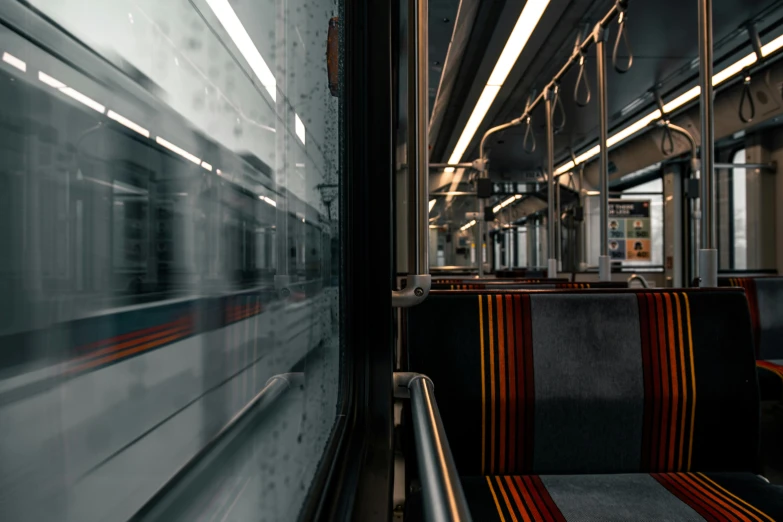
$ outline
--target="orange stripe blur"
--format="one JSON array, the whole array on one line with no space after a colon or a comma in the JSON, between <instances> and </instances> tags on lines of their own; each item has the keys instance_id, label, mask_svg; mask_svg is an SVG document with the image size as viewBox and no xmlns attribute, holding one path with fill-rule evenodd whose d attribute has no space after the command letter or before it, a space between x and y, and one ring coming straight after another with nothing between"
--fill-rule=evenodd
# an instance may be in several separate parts
<instances>
[{"instance_id":1,"label":"orange stripe blur","mask_svg":"<svg viewBox=\"0 0 783 522\"><path fill-rule=\"evenodd\" d=\"M725 496L729 497L735 501L734 503L741 503L740 508L750 511L749 515L759 517L759 516L770 522L774 522L773 519L759 509L740 498L724 488L702 473L696 473L695 476L708 486L719 491Z\"/></svg>"},{"instance_id":2,"label":"orange stripe blur","mask_svg":"<svg viewBox=\"0 0 783 522\"><path fill-rule=\"evenodd\" d=\"M752 522L732 505L728 503L722 495L718 495L705 487L701 482L696 480L691 473L680 475L684 482L688 483L693 489L697 491L703 496L724 508L726 512L726 516L744 522Z\"/></svg>"},{"instance_id":3,"label":"orange stripe blur","mask_svg":"<svg viewBox=\"0 0 783 522\"><path fill-rule=\"evenodd\" d=\"M683 336L682 321L683 317L681 304L678 293L674 293L675 306L677 310L678 324L679 353L682 376L682 407L680 423L681 428L679 442L679 454L677 470L682 470L683 464L683 458L684 442L686 433L687 409L687 368L685 364L685 346L683 340Z\"/></svg>"},{"instance_id":4,"label":"orange stripe blur","mask_svg":"<svg viewBox=\"0 0 783 522\"><path fill-rule=\"evenodd\" d=\"M95 351L73 359L74 363L90 359L133 346L144 341L148 341L168 335L172 332L189 327L189 321L184 317L166 324L171 326L166 329L145 336L139 337Z\"/></svg>"},{"instance_id":5,"label":"orange stripe blur","mask_svg":"<svg viewBox=\"0 0 783 522\"><path fill-rule=\"evenodd\" d=\"M509 362L509 386L508 384L510 406L509 417L510 433L508 462L513 466L516 461L515 449L518 442L516 436L517 406L517 401L515 351L516 349L514 331L514 319L512 301L512 295L506 295L506 310L508 322L507 333L508 340L507 342Z\"/></svg>"},{"instance_id":6,"label":"orange stripe blur","mask_svg":"<svg viewBox=\"0 0 783 522\"><path fill-rule=\"evenodd\" d=\"M504 499L506 506L513 521L518 522L512 505L508 497L500 477L496 476L495 478L498 486ZM524 511L520 513L524 521L528 522L529 520L525 515Z\"/></svg>"},{"instance_id":7,"label":"orange stripe blur","mask_svg":"<svg viewBox=\"0 0 783 522\"><path fill-rule=\"evenodd\" d=\"M661 400L663 404L661 415L661 434L658 451L658 469L665 470L666 462L665 445L668 439L666 434L669 427L669 423L667 403L670 399L671 393L669 387L669 372L670 368L668 362L666 342L663 323L665 319L663 309L663 301L660 294L654 294L654 299L657 311L659 359L662 377L661 380Z\"/></svg>"},{"instance_id":8,"label":"orange stripe blur","mask_svg":"<svg viewBox=\"0 0 783 522\"><path fill-rule=\"evenodd\" d=\"M679 424L679 385L677 365L677 354L678 348L675 343L673 310L670 295L670 293L665 294L666 307L668 314L667 326L669 341L669 361L671 370L672 384L672 415L670 425L670 437L668 469L674 469L675 450L678 446L677 441L677 435Z\"/></svg>"},{"instance_id":9,"label":"orange stripe blur","mask_svg":"<svg viewBox=\"0 0 783 522\"><path fill-rule=\"evenodd\" d=\"M687 470L690 470L691 466L691 461L694 429L696 400L695 371L694 367L695 363L693 351L693 346L689 302L687 294L683 293L683 297L686 307L686 313L685 315L687 319L688 343L690 367L691 379L690 378L691 388L691 398L690 425L689 440Z\"/></svg>"},{"instance_id":10,"label":"orange stripe blur","mask_svg":"<svg viewBox=\"0 0 783 522\"><path fill-rule=\"evenodd\" d=\"M518 475L514 477L514 482L521 493L525 500L523 503L515 491L514 498L521 513L525 513L525 506L527 506L536 522L544 519L543 518L538 507L530 495L525 486ZM506 480L511 488L513 484L511 478L507 476Z\"/></svg>"},{"instance_id":11,"label":"orange stripe blur","mask_svg":"<svg viewBox=\"0 0 783 522\"><path fill-rule=\"evenodd\" d=\"M181 330L181 332L162 339L155 340L124 351L111 354L103 358L91 361L75 368L69 370L69 374L81 371L105 364L155 347L166 344L182 337L191 331L189 327Z\"/></svg>"},{"instance_id":12,"label":"orange stripe blur","mask_svg":"<svg viewBox=\"0 0 783 522\"><path fill-rule=\"evenodd\" d=\"M489 345L490 387L490 404L491 408L490 415L490 472L494 474L495 468L495 427L496 423L495 414L495 381L494 358L494 333L492 300L491 296L487 296L488 308Z\"/></svg>"},{"instance_id":13,"label":"orange stripe blur","mask_svg":"<svg viewBox=\"0 0 783 522\"><path fill-rule=\"evenodd\" d=\"M506 443L506 398L507 394L506 387L506 362L504 325L505 321L505 314L503 308L503 299L501 295L496 296L497 312L498 334L499 381L500 385L499 397L500 417L499 464L499 473L505 473Z\"/></svg>"},{"instance_id":14,"label":"orange stripe blur","mask_svg":"<svg viewBox=\"0 0 783 522\"><path fill-rule=\"evenodd\" d=\"M482 430L481 463L481 470L483 474L486 470L485 462L486 448L486 414L485 379L485 365L484 361L485 351L483 318L483 309L482 296L478 295L478 302L480 326L480 338L481 360L481 389L482 399L481 404L482 412Z\"/></svg>"},{"instance_id":15,"label":"orange stripe blur","mask_svg":"<svg viewBox=\"0 0 783 522\"><path fill-rule=\"evenodd\" d=\"M505 519L503 515L502 510L492 484L490 477L487 476L486 478L488 485L496 506L501 522L505 522ZM512 515L513 517L513 512Z\"/></svg>"}]
</instances>

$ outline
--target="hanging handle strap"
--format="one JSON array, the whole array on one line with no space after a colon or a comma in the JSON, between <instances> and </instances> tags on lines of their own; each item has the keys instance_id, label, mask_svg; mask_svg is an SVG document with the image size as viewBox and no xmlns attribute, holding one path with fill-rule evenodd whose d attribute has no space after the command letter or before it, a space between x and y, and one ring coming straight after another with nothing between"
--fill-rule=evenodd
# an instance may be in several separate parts
<instances>
[{"instance_id":1,"label":"hanging handle strap","mask_svg":"<svg viewBox=\"0 0 783 522\"><path fill-rule=\"evenodd\" d=\"M523 140L523 149L527 154L533 153L536 149L536 141L534 132L532 130L531 117L527 115L526 122L526 129L525 134ZM530 143L530 145L527 144Z\"/></svg>"},{"instance_id":2,"label":"hanging handle strap","mask_svg":"<svg viewBox=\"0 0 783 522\"><path fill-rule=\"evenodd\" d=\"M745 75L738 113L739 117L743 123L751 123L755 117L755 104L752 96L751 85L751 76L748 74Z\"/></svg>"},{"instance_id":3,"label":"hanging handle strap","mask_svg":"<svg viewBox=\"0 0 783 522\"><path fill-rule=\"evenodd\" d=\"M590 103L591 97L591 91L585 68L585 57L582 53L579 60L579 71L574 90L574 99L576 104L580 107L585 107ZM580 89L580 84L584 84L585 98L582 100L579 95Z\"/></svg>"},{"instance_id":4,"label":"hanging handle strap","mask_svg":"<svg viewBox=\"0 0 783 522\"><path fill-rule=\"evenodd\" d=\"M673 135L667 121L663 126L662 132L661 145L660 145L662 154L665 156L671 155L674 151L674 144Z\"/></svg>"},{"instance_id":5,"label":"hanging handle strap","mask_svg":"<svg viewBox=\"0 0 783 522\"><path fill-rule=\"evenodd\" d=\"M627 2L619 1L617 4L619 13L618 20L618 33L614 44L612 58L613 67L618 73L623 74L629 71L633 63L633 55L630 43L627 26L627 16L626 12L627 6ZM624 66L620 65L618 58L621 40L622 40L627 52L627 60Z\"/></svg>"},{"instance_id":6,"label":"hanging handle strap","mask_svg":"<svg viewBox=\"0 0 783 522\"><path fill-rule=\"evenodd\" d=\"M560 90L559 84L555 83L553 88L554 94L554 102L552 108L552 112L553 130L554 134L558 134L565 128L566 122L566 115L561 97L559 92ZM560 124L555 124L555 113L560 112Z\"/></svg>"}]
</instances>

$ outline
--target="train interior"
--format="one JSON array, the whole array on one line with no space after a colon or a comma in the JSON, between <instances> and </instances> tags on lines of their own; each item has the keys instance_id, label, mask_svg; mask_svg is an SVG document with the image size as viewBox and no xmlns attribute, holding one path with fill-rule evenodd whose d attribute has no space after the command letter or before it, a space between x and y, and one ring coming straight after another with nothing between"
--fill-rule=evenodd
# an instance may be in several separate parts
<instances>
[{"instance_id":1,"label":"train interior","mask_svg":"<svg viewBox=\"0 0 783 522\"><path fill-rule=\"evenodd\" d=\"M0 476L0 520L12 522L203 521L519 522L783 521L783 178L776 175L783 153L783 0L269 0L5 0L0 3Z\"/></svg>"}]
</instances>

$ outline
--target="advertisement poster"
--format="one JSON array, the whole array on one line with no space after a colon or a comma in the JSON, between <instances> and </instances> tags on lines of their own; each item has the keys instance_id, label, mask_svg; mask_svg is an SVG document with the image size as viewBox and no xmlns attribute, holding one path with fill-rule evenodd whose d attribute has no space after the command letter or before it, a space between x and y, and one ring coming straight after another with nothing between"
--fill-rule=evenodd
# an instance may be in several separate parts
<instances>
[{"instance_id":1,"label":"advertisement poster","mask_svg":"<svg viewBox=\"0 0 783 522\"><path fill-rule=\"evenodd\" d=\"M609 199L609 226L608 237L610 258L614 261L651 261L651 239L650 200L632 201L616 199Z\"/></svg>"}]
</instances>

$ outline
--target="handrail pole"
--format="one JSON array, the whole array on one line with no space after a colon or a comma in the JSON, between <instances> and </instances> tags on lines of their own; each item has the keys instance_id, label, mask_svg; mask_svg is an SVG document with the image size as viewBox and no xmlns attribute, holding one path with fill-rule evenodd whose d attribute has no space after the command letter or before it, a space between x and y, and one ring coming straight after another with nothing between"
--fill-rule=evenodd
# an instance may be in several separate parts
<instances>
[{"instance_id":1,"label":"handrail pole","mask_svg":"<svg viewBox=\"0 0 783 522\"><path fill-rule=\"evenodd\" d=\"M599 148L600 214L600 236L599 281L611 281L611 260L608 250L609 189L608 177L608 149L607 145L608 135L607 94L607 78L605 48L605 42L607 34L605 26L599 23L595 28L594 37L596 47L597 79L599 123Z\"/></svg>"},{"instance_id":2,"label":"handrail pole","mask_svg":"<svg viewBox=\"0 0 783 522\"><path fill-rule=\"evenodd\" d=\"M713 38L712 15L712 0L699 0L699 64L701 95L701 207L702 214L701 235L702 242L699 254L699 275L702 287L717 287L718 259L716 236L714 206L714 133L713 90L712 80L713 74Z\"/></svg>"},{"instance_id":3,"label":"handrail pole","mask_svg":"<svg viewBox=\"0 0 783 522\"><path fill-rule=\"evenodd\" d=\"M434 385L430 378L422 374L399 372L394 375L396 394L407 391L410 397L414 436L424 507L424 519L428 522L471 522L472 519L435 399Z\"/></svg>"},{"instance_id":4,"label":"handrail pole","mask_svg":"<svg viewBox=\"0 0 783 522\"><path fill-rule=\"evenodd\" d=\"M421 303L427 296L431 286L431 277L429 273L428 239L429 233L429 200L428 99L428 0L408 0L408 39L409 43L408 92L408 139L407 143L408 205L408 275L406 279L406 288L392 291L392 306L409 307Z\"/></svg>"},{"instance_id":5,"label":"handrail pole","mask_svg":"<svg viewBox=\"0 0 783 522\"><path fill-rule=\"evenodd\" d=\"M546 167L548 190L548 229L547 240L548 262L548 277L556 277L558 270L558 266L556 242L555 183L554 168L554 136L552 106L554 95L551 83L545 90L545 104L547 143Z\"/></svg>"}]
</instances>

